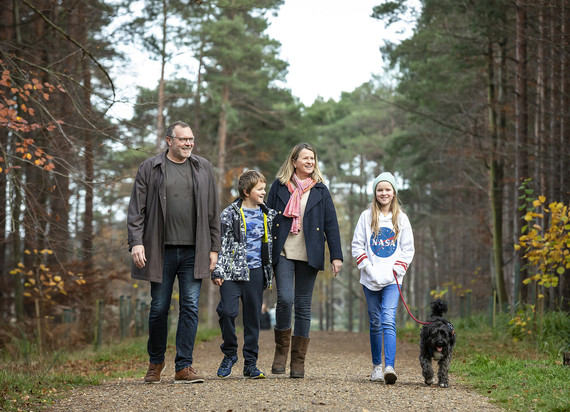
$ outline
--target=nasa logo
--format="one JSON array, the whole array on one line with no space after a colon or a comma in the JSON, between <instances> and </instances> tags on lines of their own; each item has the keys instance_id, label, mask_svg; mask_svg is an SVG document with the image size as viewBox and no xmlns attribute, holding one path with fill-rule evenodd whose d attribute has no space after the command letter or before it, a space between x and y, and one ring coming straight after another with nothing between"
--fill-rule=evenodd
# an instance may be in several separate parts
<instances>
[{"instance_id":1,"label":"nasa logo","mask_svg":"<svg viewBox=\"0 0 570 412\"><path fill-rule=\"evenodd\" d=\"M385 258L391 256L395 252L397 245L397 241L395 238L395 232L391 229L385 227L381 227L377 236L372 235L370 239L370 246L372 251L376 256Z\"/></svg>"}]
</instances>

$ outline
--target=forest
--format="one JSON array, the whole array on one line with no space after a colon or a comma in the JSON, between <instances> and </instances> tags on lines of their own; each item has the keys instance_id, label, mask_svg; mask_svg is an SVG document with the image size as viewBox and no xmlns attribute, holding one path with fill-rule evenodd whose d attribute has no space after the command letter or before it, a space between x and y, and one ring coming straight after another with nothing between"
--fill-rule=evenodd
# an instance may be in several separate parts
<instances>
[{"instance_id":1,"label":"forest","mask_svg":"<svg viewBox=\"0 0 570 412\"><path fill-rule=\"evenodd\" d=\"M259 169L271 183L292 145L306 140L317 148L320 167L333 196L343 240L344 267L336 279L329 268L319 274L313 302L313 325L319 329L361 331L367 329L366 306L350 244L357 219L372 199L371 181L382 171L394 172L401 188L397 193L413 225L416 253L402 287L407 305L422 319L434 295L444 296L454 317L464 312L511 311L527 305L535 310L570 311L570 201L569 0L462 0L380 1L368 14L388 27L412 16L410 36L402 41L385 40L380 50L388 75L375 77L335 100L318 98L310 105L303 104L284 84L288 63L279 57L280 42L268 36L269 16L277 13L285 0L84 0L5 0L0 10L0 318L0 347L23 335L48 347L92 342L99 334L97 324L103 318L103 338L123 331L123 300L137 311L150 301L148 285L131 280L125 215L136 170L143 160L165 149L165 127L178 119L190 124L197 139L194 152L209 159L215 167L218 193L222 209L236 196L235 183L245 169ZM136 98L125 102L117 74L126 65L128 48L144 51L161 68L155 88L136 87ZM213 328L217 323L218 288L204 281L200 304L200 322ZM126 102L135 109L127 116L117 116L114 107ZM175 56L183 56L189 67L170 67ZM269 307L276 301L276 291L265 292ZM72 335L60 333L70 324L74 325Z\"/></svg>"}]
</instances>

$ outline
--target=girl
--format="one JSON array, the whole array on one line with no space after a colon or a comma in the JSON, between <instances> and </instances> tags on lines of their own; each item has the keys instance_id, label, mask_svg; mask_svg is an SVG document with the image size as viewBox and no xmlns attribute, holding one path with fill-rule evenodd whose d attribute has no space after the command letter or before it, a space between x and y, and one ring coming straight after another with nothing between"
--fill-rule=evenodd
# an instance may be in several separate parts
<instances>
[{"instance_id":1,"label":"girl","mask_svg":"<svg viewBox=\"0 0 570 412\"><path fill-rule=\"evenodd\" d=\"M398 377L394 369L396 349L396 330L395 319L399 296L398 289L394 275L397 275L400 285L414 254L414 246L412 229L408 218L401 208L397 196L397 185L394 177L391 173L385 172L377 176L373 183L374 199L370 207L363 211L356 226L352 242L352 253L361 272L360 280L366 298L370 323L370 338L373 368L371 381L384 381L388 384L394 384ZM385 372L382 371L382 340L383 340Z\"/></svg>"}]
</instances>

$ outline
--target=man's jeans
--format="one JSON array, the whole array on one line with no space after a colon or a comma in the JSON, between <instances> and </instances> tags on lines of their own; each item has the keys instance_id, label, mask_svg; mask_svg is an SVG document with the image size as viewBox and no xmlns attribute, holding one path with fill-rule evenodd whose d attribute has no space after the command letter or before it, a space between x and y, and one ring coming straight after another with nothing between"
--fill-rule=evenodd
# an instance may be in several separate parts
<instances>
[{"instance_id":1,"label":"man's jeans","mask_svg":"<svg viewBox=\"0 0 570 412\"><path fill-rule=\"evenodd\" d=\"M394 367L395 363L396 347L396 314L399 298L399 292L396 284L392 284L378 291L371 291L365 286L362 287L366 298L370 323L370 340L373 365L382 365L382 337L384 337L384 348L385 366L390 366Z\"/></svg>"},{"instance_id":2,"label":"man's jeans","mask_svg":"<svg viewBox=\"0 0 570 412\"><path fill-rule=\"evenodd\" d=\"M176 338L176 347L175 370L178 371L192 365L193 357L193 350L198 324L198 302L202 283L202 279L194 279L195 248L191 246L166 246L165 248L162 283L151 282L151 303L149 317L149 338L147 347L150 363L157 364L164 362L167 344L168 324L168 317L175 278L178 276L179 290L179 317Z\"/></svg>"},{"instance_id":3,"label":"man's jeans","mask_svg":"<svg viewBox=\"0 0 570 412\"><path fill-rule=\"evenodd\" d=\"M288 259L281 255L275 269L275 277L277 289L276 318L275 330L286 330L291 328L291 323L292 309L294 304L294 313L295 319L293 336L309 337L311 317L311 305L314 286L318 270L309 266L307 262Z\"/></svg>"}]
</instances>

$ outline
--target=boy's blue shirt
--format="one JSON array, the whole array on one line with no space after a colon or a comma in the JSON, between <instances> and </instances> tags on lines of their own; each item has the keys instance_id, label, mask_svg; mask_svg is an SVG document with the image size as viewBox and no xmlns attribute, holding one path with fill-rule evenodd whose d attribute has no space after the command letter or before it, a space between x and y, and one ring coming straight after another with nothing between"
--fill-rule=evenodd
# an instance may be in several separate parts
<instances>
[{"instance_id":1,"label":"boy's blue shirt","mask_svg":"<svg viewBox=\"0 0 570 412\"><path fill-rule=\"evenodd\" d=\"M242 207L246 222L246 239L247 261L249 269L254 269L262 266L261 259L261 249L263 236L265 231L264 226L263 212L260 207L254 209L250 209Z\"/></svg>"}]
</instances>

